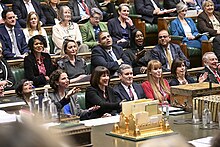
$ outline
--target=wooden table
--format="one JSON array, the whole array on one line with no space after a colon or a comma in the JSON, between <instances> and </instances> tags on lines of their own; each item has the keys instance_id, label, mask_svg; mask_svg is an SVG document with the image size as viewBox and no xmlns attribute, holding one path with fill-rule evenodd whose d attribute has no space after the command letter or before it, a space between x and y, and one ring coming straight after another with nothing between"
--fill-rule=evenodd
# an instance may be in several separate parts
<instances>
[{"instance_id":1,"label":"wooden table","mask_svg":"<svg viewBox=\"0 0 220 147\"><path fill-rule=\"evenodd\" d=\"M220 84L218 84L212 83L212 87L211 89L208 82L203 82L205 83L198 83L183 85L175 86L171 86L171 105L180 107L184 107L188 110L191 110L192 106L192 100L194 97L203 96L214 94L216 94L220 92Z\"/></svg>"}]
</instances>

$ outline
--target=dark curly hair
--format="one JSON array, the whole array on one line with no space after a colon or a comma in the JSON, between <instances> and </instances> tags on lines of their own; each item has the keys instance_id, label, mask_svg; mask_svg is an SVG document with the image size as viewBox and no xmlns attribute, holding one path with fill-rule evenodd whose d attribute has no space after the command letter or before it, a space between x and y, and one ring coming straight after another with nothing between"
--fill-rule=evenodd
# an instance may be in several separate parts
<instances>
[{"instance_id":1,"label":"dark curly hair","mask_svg":"<svg viewBox=\"0 0 220 147\"><path fill-rule=\"evenodd\" d=\"M34 42L36 39L40 40L43 44L44 48L48 47L47 46L47 43L45 37L41 35L36 35L31 38L30 39L28 42L28 46L32 53L33 53L34 49Z\"/></svg>"},{"instance_id":2,"label":"dark curly hair","mask_svg":"<svg viewBox=\"0 0 220 147\"><path fill-rule=\"evenodd\" d=\"M16 93L19 97L23 98L23 86L26 81L29 81L26 79L22 79L17 85L15 91Z\"/></svg>"},{"instance_id":3,"label":"dark curly hair","mask_svg":"<svg viewBox=\"0 0 220 147\"><path fill-rule=\"evenodd\" d=\"M58 90L58 85L55 83L58 82L59 78L62 73L64 73L66 72L60 69L59 69L57 70L56 70L51 73L49 83L52 88L56 91Z\"/></svg>"}]
</instances>

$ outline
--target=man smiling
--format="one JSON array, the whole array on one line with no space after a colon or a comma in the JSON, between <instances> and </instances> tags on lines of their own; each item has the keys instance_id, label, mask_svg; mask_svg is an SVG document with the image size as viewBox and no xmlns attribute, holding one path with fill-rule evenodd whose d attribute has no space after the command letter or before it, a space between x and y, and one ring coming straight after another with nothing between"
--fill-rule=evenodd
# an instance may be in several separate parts
<instances>
[{"instance_id":1,"label":"man smiling","mask_svg":"<svg viewBox=\"0 0 220 147\"><path fill-rule=\"evenodd\" d=\"M133 83L133 71L131 66L127 64L122 64L119 68L118 70L119 74L120 81L121 81L114 89L117 94L119 97L120 98L119 101L126 100L128 101L135 100L142 98L146 98L146 96L140 84Z\"/></svg>"},{"instance_id":2,"label":"man smiling","mask_svg":"<svg viewBox=\"0 0 220 147\"><path fill-rule=\"evenodd\" d=\"M172 62L176 58L181 58L186 61L186 66L188 67L190 66L190 62L189 61L183 53L179 45L171 43L170 44L171 39L167 30L161 30L158 34L158 43L151 52L151 58L157 60L161 62L163 71L170 71Z\"/></svg>"}]
</instances>

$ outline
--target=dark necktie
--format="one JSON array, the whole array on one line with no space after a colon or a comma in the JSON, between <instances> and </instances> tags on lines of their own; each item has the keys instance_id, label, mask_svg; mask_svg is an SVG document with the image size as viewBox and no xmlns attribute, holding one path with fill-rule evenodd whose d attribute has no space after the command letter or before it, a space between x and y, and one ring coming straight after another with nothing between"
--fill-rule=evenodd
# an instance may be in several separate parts
<instances>
[{"instance_id":1,"label":"dark necktie","mask_svg":"<svg viewBox=\"0 0 220 147\"><path fill-rule=\"evenodd\" d=\"M132 91L130 84L128 87L129 91L130 100L134 100L134 95Z\"/></svg>"}]
</instances>

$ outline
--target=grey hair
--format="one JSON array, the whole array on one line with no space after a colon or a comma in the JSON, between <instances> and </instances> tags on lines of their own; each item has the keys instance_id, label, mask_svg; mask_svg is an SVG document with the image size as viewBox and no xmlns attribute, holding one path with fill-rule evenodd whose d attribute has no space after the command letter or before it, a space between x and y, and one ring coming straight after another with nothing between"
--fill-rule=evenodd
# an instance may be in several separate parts
<instances>
[{"instance_id":1,"label":"grey hair","mask_svg":"<svg viewBox=\"0 0 220 147\"><path fill-rule=\"evenodd\" d=\"M132 69L132 67L130 65L126 64L122 64L119 66L118 73L121 74L123 73L123 70L128 69Z\"/></svg>"},{"instance_id":2,"label":"grey hair","mask_svg":"<svg viewBox=\"0 0 220 147\"><path fill-rule=\"evenodd\" d=\"M202 60L205 64L208 60L208 56L214 54L215 56L215 53L213 52L207 52L203 55Z\"/></svg>"},{"instance_id":3,"label":"grey hair","mask_svg":"<svg viewBox=\"0 0 220 147\"><path fill-rule=\"evenodd\" d=\"M179 13L183 10L187 8L188 8L187 5L182 2L181 2L176 5L176 9L177 13Z\"/></svg>"},{"instance_id":4,"label":"grey hair","mask_svg":"<svg viewBox=\"0 0 220 147\"><path fill-rule=\"evenodd\" d=\"M63 21L64 20L64 16L63 12L65 8L69 9L71 13L71 18L72 16L72 12L70 8L71 7L64 5L66 6L62 6L59 8L58 15L58 19L59 17L60 21Z\"/></svg>"},{"instance_id":5,"label":"grey hair","mask_svg":"<svg viewBox=\"0 0 220 147\"><path fill-rule=\"evenodd\" d=\"M95 7L93 7L90 11L90 16L94 17L95 14L99 14L100 16L100 20L104 19L103 18L103 14L101 10Z\"/></svg>"}]
</instances>

